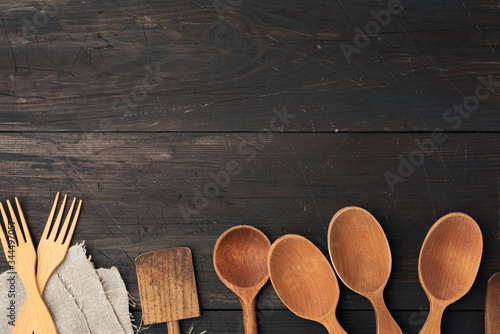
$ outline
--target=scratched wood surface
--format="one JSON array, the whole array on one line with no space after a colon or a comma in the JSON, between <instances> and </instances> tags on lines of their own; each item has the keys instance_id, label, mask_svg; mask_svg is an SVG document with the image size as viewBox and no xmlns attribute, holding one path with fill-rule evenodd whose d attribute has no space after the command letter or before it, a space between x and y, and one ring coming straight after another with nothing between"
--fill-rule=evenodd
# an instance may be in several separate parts
<instances>
[{"instance_id":1,"label":"scratched wood surface","mask_svg":"<svg viewBox=\"0 0 500 334\"><path fill-rule=\"evenodd\" d=\"M371 12L384 13L388 2L352 1L184 1L79 0L45 1L8 0L0 3L0 148L0 200L19 196L28 218L34 239L40 238L55 192L64 191L85 200L74 242L86 240L88 252L98 267L117 266L137 305L131 308L139 326L141 314L134 260L141 253L168 247L185 246L193 250L202 317L181 323L184 333L194 324L193 333L242 333L238 300L217 278L211 260L213 247L219 235L230 226L249 223L265 232L272 242L287 232L305 235L327 255L326 230L335 211L350 204L365 207L379 220L387 235L393 255L393 271L385 293L386 303L405 333L418 333L429 306L418 280L417 264L420 247L430 226L441 216L452 211L465 211L479 223L484 237L484 252L478 278L470 293L445 311L443 333L484 333L484 301L487 279L500 269L500 178L499 173L500 137L500 43L499 6L497 1L404 1L401 12L380 19L388 23L347 59L340 46L355 46L356 30L377 21ZM284 307L268 283L258 298L260 333L327 333L320 325L297 318ZM349 333L375 333L374 315L369 302L341 285L338 319ZM144 332L165 333L165 326L155 325ZM0 270L8 269L5 261L0 259Z\"/></svg>"},{"instance_id":2,"label":"scratched wood surface","mask_svg":"<svg viewBox=\"0 0 500 334\"><path fill-rule=\"evenodd\" d=\"M212 250L219 235L229 227L239 224L250 224L264 231L272 241L287 232L305 235L326 253L326 230L330 219L337 210L348 205L359 205L371 211L385 229L393 255L393 272L385 293L390 310L411 314L412 319L403 319L402 328L413 333L418 326L404 327L404 322L417 324L415 318L428 308L427 299L418 282L417 261L420 247L430 226L441 216L449 212L463 211L475 218L480 225L484 236L484 255L476 284L468 295L450 307L450 316L454 319L453 328L466 328L471 320L478 329L484 326L481 316L462 317L452 315L471 311L482 314L487 279L499 270L500 256L498 249L498 206L499 186L497 180L499 147L495 134L448 134L447 140L404 182L398 184L392 193L383 175L387 171L397 172L398 156L407 157L417 148L415 140L424 141L430 134L293 134L278 133L248 162L250 155L239 153L237 147L251 148L246 133L228 134L107 133L95 138L79 133L29 133L0 133L0 142L4 143L1 156L3 199L16 194L21 198L35 238L41 235L55 190L61 190L83 197L85 204L75 241L86 240L88 250L97 266L118 266L130 292L138 298L137 282L133 260L141 253L168 247L187 246L193 250L202 314L214 325L203 329L215 331L226 325L224 331L231 334L235 330L229 323L220 324L220 313L210 313L214 310L239 310L239 301L217 280L211 259ZM229 180L218 196L206 197L208 204L203 208L195 204L197 189L204 189L227 165L228 160L238 162L242 170ZM370 310L369 302L342 286L339 311ZM263 310L284 310L271 286L267 285L259 298L258 307ZM368 328L371 312L360 312L345 326L355 332L359 322ZM359 328L358 332L369 333L373 330ZM281 330L274 327L269 333Z\"/></svg>"},{"instance_id":3,"label":"scratched wood surface","mask_svg":"<svg viewBox=\"0 0 500 334\"><path fill-rule=\"evenodd\" d=\"M282 310L262 311L258 310L259 333L289 333L293 334L316 333L328 333L322 327L322 325L296 317L290 317L287 311ZM211 313L211 317L202 317L198 319L194 319L189 323L194 325L193 333L200 333L202 328L209 328L208 333L219 333L230 334L239 333L243 334L241 319L241 313L236 311L218 311ZM484 328L481 328L480 324L482 316L481 312L468 312L450 313L444 315L444 322L441 333L484 333ZM344 327L350 333L375 333L375 320L372 311L346 311L337 312L337 316ZM426 316L424 311L413 312L401 311L393 312L394 317L403 328L408 329L403 333L417 333L422 326ZM165 330L163 330L151 327L146 333L165 334ZM189 333L190 326L184 326L185 333ZM462 320L467 318L467 322ZM360 319L366 319L361 322Z\"/></svg>"},{"instance_id":4,"label":"scratched wood surface","mask_svg":"<svg viewBox=\"0 0 500 334\"><path fill-rule=\"evenodd\" d=\"M474 93L478 76L498 75L500 71L498 56L498 1L404 1L402 12L387 19L388 25L372 38L366 47L351 55L349 64L340 47L342 41L354 47L355 28L365 29L366 24L375 20L369 12L387 10L387 1L299 1L206 0L198 1L95 1L65 0L52 3L21 0L0 3L2 26L0 33L1 130L80 130L183 131L245 131L258 130L267 125L269 109L284 104L301 112L288 131L398 131L431 130L437 126L453 131L499 131L498 94L482 102L480 109L457 129L443 121L443 114L448 108Z\"/></svg>"}]
</instances>

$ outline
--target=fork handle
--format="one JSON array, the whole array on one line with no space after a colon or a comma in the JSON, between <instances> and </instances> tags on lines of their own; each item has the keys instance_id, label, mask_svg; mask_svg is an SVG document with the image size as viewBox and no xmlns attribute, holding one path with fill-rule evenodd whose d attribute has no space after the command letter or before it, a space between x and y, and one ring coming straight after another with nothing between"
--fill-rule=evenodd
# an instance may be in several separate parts
<instances>
[{"instance_id":1,"label":"fork handle","mask_svg":"<svg viewBox=\"0 0 500 334\"><path fill-rule=\"evenodd\" d=\"M27 299L21 308L15 320L15 325L12 329L11 334L22 334L33 333L34 329L33 322L31 319L31 306ZM43 295L44 291L49 279L50 275L43 275L43 270L39 270L37 277L38 289L43 300Z\"/></svg>"},{"instance_id":2,"label":"fork handle","mask_svg":"<svg viewBox=\"0 0 500 334\"><path fill-rule=\"evenodd\" d=\"M34 329L34 324L31 318L31 312L32 306L29 302L30 298L28 298L22 306L15 320L15 325L12 329L11 334L25 334L29 333L29 334L33 333ZM43 291L46 285L47 281L41 283L38 276L38 285L41 290L41 294L43 297Z\"/></svg>"},{"instance_id":3,"label":"fork handle","mask_svg":"<svg viewBox=\"0 0 500 334\"><path fill-rule=\"evenodd\" d=\"M30 313L33 323L33 327L36 334L57 334L57 330L51 315L45 303L42 298L35 279L29 279L26 283L23 279L28 299L27 300L29 310L37 310ZM36 276L33 273L33 278Z\"/></svg>"},{"instance_id":4,"label":"fork handle","mask_svg":"<svg viewBox=\"0 0 500 334\"><path fill-rule=\"evenodd\" d=\"M28 298L21 308L15 320L15 324L12 328L10 334L29 334L33 333L33 324L30 317L31 313L31 306Z\"/></svg>"},{"instance_id":5,"label":"fork handle","mask_svg":"<svg viewBox=\"0 0 500 334\"><path fill-rule=\"evenodd\" d=\"M46 305L41 298L34 298L36 299L30 298L31 310L37 310L34 312L29 312L34 318L34 330L35 334L57 334L57 330L55 324L49 311Z\"/></svg>"}]
</instances>

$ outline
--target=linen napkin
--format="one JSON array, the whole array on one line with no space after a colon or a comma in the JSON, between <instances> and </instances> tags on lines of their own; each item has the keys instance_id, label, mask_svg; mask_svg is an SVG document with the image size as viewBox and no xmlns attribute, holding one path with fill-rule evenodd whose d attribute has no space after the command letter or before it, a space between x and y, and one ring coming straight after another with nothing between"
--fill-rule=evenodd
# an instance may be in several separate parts
<instances>
[{"instance_id":1,"label":"linen napkin","mask_svg":"<svg viewBox=\"0 0 500 334\"><path fill-rule=\"evenodd\" d=\"M85 247L82 243L70 247L64 261L55 271L49 280L44 295L44 299L52 315L59 334L134 334L129 313L129 299L127 290L117 268L95 270L93 263L87 257ZM19 311L26 298L26 293L21 280L12 270L0 274L0 333L11 333L14 317Z\"/></svg>"}]
</instances>

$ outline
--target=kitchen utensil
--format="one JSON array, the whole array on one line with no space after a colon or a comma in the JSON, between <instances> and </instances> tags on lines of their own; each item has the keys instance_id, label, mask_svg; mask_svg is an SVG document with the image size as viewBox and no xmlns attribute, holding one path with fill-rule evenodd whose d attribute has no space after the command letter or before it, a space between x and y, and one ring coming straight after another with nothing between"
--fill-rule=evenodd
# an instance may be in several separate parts
<instances>
[{"instance_id":1,"label":"kitchen utensil","mask_svg":"<svg viewBox=\"0 0 500 334\"><path fill-rule=\"evenodd\" d=\"M488 282L486 294L485 315L485 334L497 334L500 329L500 272L495 274L490 278Z\"/></svg>"},{"instance_id":2,"label":"kitchen utensil","mask_svg":"<svg viewBox=\"0 0 500 334\"><path fill-rule=\"evenodd\" d=\"M336 317L336 309L340 293L337 279L329 262L317 247L304 237L292 234L281 237L273 243L269 252L268 263L270 278L275 290L282 301L293 313L300 317L318 322L324 325L330 334L346 333L339 323Z\"/></svg>"},{"instance_id":3,"label":"kitchen utensil","mask_svg":"<svg viewBox=\"0 0 500 334\"><path fill-rule=\"evenodd\" d=\"M391 253L387 239L382 228L376 219L367 210L357 207L347 207L338 211L331 220L328 233L328 243L331 260L339 277L347 287L365 297L372 303L375 312L377 333L382 334L402 334L401 330L386 307L383 297L383 292L390 275L392 263Z\"/></svg>"},{"instance_id":4,"label":"kitchen utensil","mask_svg":"<svg viewBox=\"0 0 500 334\"><path fill-rule=\"evenodd\" d=\"M270 246L270 242L266 236L259 230L251 226L243 225L239 225L231 228L224 232L218 239L214 248L213 258L215 271L222 282L232 291L237 295L242 306L244 330L245 334L258 334L256 312L255 308L257 295L269 278L267 267L267 256Z\"/></svg>"},{"instance_id":5,"label":"kitchen utensil","mask_svg":"<svg viewBox=\"0 0 500 334\"><path fill-rule=\"evenodd\" d=\"M56 268L62 263L66 256L76 225L81 209L82 201L80 200L72 221L70 226L71 217L75 206L76 198L74 198L60 231L59 229L67 199L67 194L64 198L55 221L53 224L54 215L57 207L60 193L57 193L41 239L37 249L37 283L42 297L47 283ZM25 303L21 309L15 321L15 325L12 329L11 334L23 333L32 333L34 328L30 316L31 311L28 303Z\"/></svg>"},{"instance_id":6,"label":"kitchen utensil","mask_svg":"<svg viewBox=\"0 0 500 334\"><path fill-rule=\"evenodd\" d=\"M22 230L15 213L8 199L7 204L11 215L12 223L9 222L2 204L0 202L0 209L7 233L7 237L1 228L0 237L5 254L11 268L15 270L21 279L26 290L27 294L27 304L30 309L36 310L36 312L30 312L33 327L36 333L51 334L58 334L50 312L43 300L38 286L35 271L37 256L21 207L16 196L15 200L17 205L18 212L22 225Z\"/></svg>"},{"instance_id":7,"label":"kitchen utensil","mask_svg":"<svg viewBox=\"0 0 500 334\"><path fill-rule=\"evenodd\" d=\"M483 247L483 241L480 229L476 222L469 216L463 213L450 213L439 219L430 229L423 243L420 253L418 271L421 284L430 302L430 312L420 334L439 334L440 330L442 314L447 306L461 298L469 291L473 284L479 268Z\"/></svg>"},{"instance_id":8,"label":"kitchen utensil","mask_svg":"<svg viewBox=\"0 0 500 334\"><path fill-rule=\"evenodd\" d=\"M140 295L142 305L143 319L145 324L167 323L168 333L173 334L180 334L179 320L196 317L200 316L199 306L191 251L189 248L179 247L145 253L137 257L135 261Z\"/></svg>"}]
</instances>

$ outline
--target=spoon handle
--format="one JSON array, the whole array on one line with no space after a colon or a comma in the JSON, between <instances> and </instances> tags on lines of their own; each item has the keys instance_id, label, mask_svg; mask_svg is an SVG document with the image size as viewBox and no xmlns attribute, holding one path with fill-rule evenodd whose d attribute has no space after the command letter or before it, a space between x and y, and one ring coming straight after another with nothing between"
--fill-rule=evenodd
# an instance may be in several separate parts
<instances>
[{"instance_id":1,"label":"spoon handle","mask_svg":"<svg viewBox=\"0 0 500 334\"><path fill-rule=\"evenodd\" d=\"M383 290L379 290L378 292L373 294L369 299L373 306L375 312L377 332L379 334L402 334L402 331L388 310L383 298Z\"/></svg>"},{"instance_id":2,"label":"spoon handle","mask_svg":"<svg viewBox=\"0 0 500 334\"><path fill-rule=\"evenodd\" d=\"M258 334L257 320L256 311L256 300L255 298L249 302L241 300L240 301L242 306L243 314L244 333L247 334Z\"/></svg>"},{"instance_id":3,"label":"spoon handle","mask_svg":"<svg viewBox=\"0 0 500 334\"><path fill-rule=\"evenodd\" d=\"M320 321L326 328L329 334L347 334L347 333L343 328L338 321L335 314L335 310L334 310L332 315L327 316L324 321Z\"/></svg>"},{"instance_id":4,"label":"spoon handle","mask_svg":"<svg viewBox=\"0 0 500 334\"><path fill-rule=\"evenodd\" d=\"M441 334L441 321L444 310L447 305L438 301L434 302L431 299L430 304L430 309L428 317L424 325L418 334Z\"/></svg>"}]
</instances>

